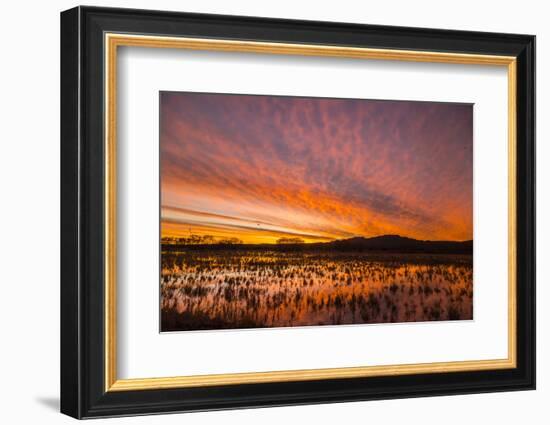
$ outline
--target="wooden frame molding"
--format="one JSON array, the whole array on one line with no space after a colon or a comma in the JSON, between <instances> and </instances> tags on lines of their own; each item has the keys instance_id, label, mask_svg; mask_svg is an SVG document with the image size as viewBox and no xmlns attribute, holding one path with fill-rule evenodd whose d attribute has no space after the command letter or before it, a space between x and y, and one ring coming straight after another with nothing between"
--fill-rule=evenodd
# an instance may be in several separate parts
<instances>
[{"instance_id":1,"label":"wooden frame molding","mask_svg":"<svg viewBox=\"0 0 550 425\"><path fill-rule=\"evenodd\" d=\"M388 399L534 389L536 378L535 108L535 59L536 39L533 35L449 30L143 10L79 6L61 13L60 66L61 108L61 263L60 320L61 336L60 411L75 418L89 418L227 409ZM508 282L498 282L508 289L507 355L496 359L315 369L166 377L146 376L123 380L117 372L117 343L124 329L117 329L117 86L117 54L126 48L179 49L260 54L350 58L357 61L379 60L455 64L498 67L508 72L508 93L508 132L508 209L497 213L508 218L508 265Z\"/></svg>"},{"instance_id":2,"label":"wooden frame molding","mask_svg":"<svg viewBox=\"0 0 550 425\"><path fill-rule=\"evenodd\" d=\"M105 360L105 391L126 391L279 382L404 375L423 373L434 373L504 369L516 367L516 176L516 57L506 56L384 49L326 46L315 45L171 37L105 33L105 67L106 83L105 88L106 112L105 141L106 163L105 196ZM386 60L496 66L507 67L508 77L508 128L509 172L508 193L509 205L508 218L509 228L508 251L508 357L503 359L372 366L225 374L192 376L158 377L135 379L118 379L116 372L117 357L116 298L116 149L117 49L121 46L156 48L162 48L295 55L340 57L367 60Z\"/></svg>"}]
</instances>

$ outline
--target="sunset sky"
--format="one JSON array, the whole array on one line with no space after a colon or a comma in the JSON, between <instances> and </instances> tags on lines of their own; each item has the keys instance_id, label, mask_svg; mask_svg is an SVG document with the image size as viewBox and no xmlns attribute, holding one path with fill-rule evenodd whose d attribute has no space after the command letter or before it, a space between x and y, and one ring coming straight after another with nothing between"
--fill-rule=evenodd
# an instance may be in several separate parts
<instances>
[{"instance_id":1,"label":"sunset sky","mask_svg":"<svg viewBox=\"0 0 550 425\"><path fill-rule=\"evenodd\" d=\"M307 242L324 241L360 236L368 237L393 234L426 240L472 240L473 171L472 105L402 101L386 101L162 92L160 97L161 211L162 236L212 235L216 238L237 237L247 243L273 243L281 237L298 237Z\"/></svg>"}]
</instances>

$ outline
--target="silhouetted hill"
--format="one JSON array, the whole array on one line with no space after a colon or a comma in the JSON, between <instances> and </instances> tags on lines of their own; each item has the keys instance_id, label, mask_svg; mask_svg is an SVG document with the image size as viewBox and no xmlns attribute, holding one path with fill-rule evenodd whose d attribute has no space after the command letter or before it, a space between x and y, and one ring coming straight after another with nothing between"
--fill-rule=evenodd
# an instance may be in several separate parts
<instances>
[{"instance_id":1,"label":"silhouetted hill","mask_svg":"<svg viewBox=\"0 0 550 425\"><path fill-rule=\"evenodd\" d=\"M473 241L456 242L454 241L428 241L418 240L397 235L385 235L371 238L358 237L326 243L325 245L332 247L336 250L351 251L380 251L403 252L419 252L442 253L472 253L473 247Z\"/></svg>"},{"instance_id":2,"label":"silhouetted hill","mask_svg":"<svg viewBox=\"0 0 550 425\"><path fill-rule=\"evenodd\" d=\"M473 241L456 242L452 241L430 241L418 240L397 235L386 235L371 238L357 237L329 242L281 244L213 244L191 245L174 245L162 244L162 251L195 250L250 250L295 251L315 251L360 252L369 251L376 252L453 254L473 254Z\"/></svg>"}]
</instances>

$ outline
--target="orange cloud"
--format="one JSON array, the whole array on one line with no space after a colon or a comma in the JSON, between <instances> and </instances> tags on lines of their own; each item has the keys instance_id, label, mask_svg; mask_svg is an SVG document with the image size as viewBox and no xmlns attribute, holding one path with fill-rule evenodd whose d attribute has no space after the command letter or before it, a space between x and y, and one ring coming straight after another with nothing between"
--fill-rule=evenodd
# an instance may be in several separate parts
<instances>
[{"instance_id":1,"label":"orange cloud","mask_svg":"<svg viewBox=\"0 0 550 425\"><path fill-rule=\"evenodd\" d=\"M286 97L162 92L161 97L161 178L162 234L168 236L196 233L238 237L249 242L271 242L284 235L299 235L308 241L340 239L357 235L372 236L391 233L420 239L443 240L472 240L472 105L459 104Z\"/></svg>"}]
</instances>

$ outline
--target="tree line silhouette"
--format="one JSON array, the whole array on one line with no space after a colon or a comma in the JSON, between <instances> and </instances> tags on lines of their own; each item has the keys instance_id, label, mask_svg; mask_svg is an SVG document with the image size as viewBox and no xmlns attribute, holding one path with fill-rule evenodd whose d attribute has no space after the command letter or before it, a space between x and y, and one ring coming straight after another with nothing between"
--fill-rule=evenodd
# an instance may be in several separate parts
<instances>
[{"instance_id":1,"label":"tree line silhouette","mask_svg":"<svg viewBox=\"0 0 550 425\"><path fill-rule=\"evenodd\" d=\"M165 237L160 240L163 245L207 245L211 244L228 245L234 245L243 244L242 240L236 237L218 238L211 235L191 235L188 237ZM306 242L298 237L283 237L276 240L277 244L283 245L292 244L302 244Z\"/></svg>"},{"instance_id":2,"label":"tree line silhouette","mask_svg":"<svg viewBox=\"0 0 550 425\"><path fill-rule=\"evenodd\" d=\"M242 240L236 237L220 238L216 238L211 235L191 235L188 237L165 237L160 240L163 245L207 245L211 244L228 245L235 245L244 243Z\"/></svg>"}]
</instances>

